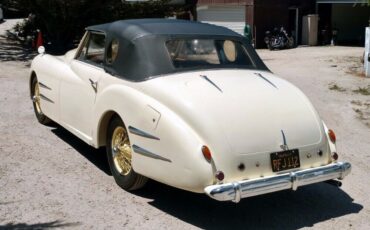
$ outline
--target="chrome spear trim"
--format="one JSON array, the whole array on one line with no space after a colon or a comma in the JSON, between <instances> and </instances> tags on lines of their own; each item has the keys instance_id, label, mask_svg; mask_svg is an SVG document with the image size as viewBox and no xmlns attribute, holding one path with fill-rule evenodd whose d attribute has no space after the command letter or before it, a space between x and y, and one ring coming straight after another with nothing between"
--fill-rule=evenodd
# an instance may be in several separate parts
<instances>
[{"instance_id":1,"label":"chrome spear trim","mask_svg":"<svg viewBox=\"0 0 370 230\"><path fill-rule=\"evenodd\" d=\"M270 84L277 89L278 89L278 87L266 78L260 73L256 73L254 74L258 76Z\"/></svg>"},{"instance_id":2,"label":"chrome spear trim","mask_svg":"<svg viewBox=\"0 0 370 230\"><path fill-rule=\"evenodd\" d=\"M169 162L173 162L171 160L158 155L147 150L136 145L133 145L133 150L134 152L142 155L148 157L155 159L161 160Z\"/></svg>"},{"instance_id":3,"label":"chrome spear trim","mask_svg":"<svg viewBox=\"0 0 370 230\"><path fill-rule=\"evenodd\" d=\"M40 94L40 98L51 103L54 103L54 101L53 101L42 94Z\"/></svg>"},{"instance_id":4,"label":"chrome spear trim","mask_svg":"<svg viewBox=\"0 0 370 230\"><path fill-rule=\"evenodd\" d=\"M200 77L201 77L207 81L216 88L222 93L224 92L220 89L222 88L220 88L211 80L205 75L200 75Z\"/></svg>"},{"instance_id":5,"label":"chrome spear trim","mask_svg":"<svg viewBox=\"0 0 370 230\"><path fill-rule=\"evenodd\" d=\"M39 86L46 89L51 90L53 90L51 88L44 84L40 82L38 82Z\"/></svg>"},{"instance_id":6,"label":"chrome spear trim","mask_svg":"<svg viewBox=\"0 0 370 230\"><path fill-rule=\"evenodd\" d=\"M128 128L130 133L141 136L147 138L158 140L159 140L161 139L148 133L134 127L130 126Z\"/></svg>"}]
</instances>

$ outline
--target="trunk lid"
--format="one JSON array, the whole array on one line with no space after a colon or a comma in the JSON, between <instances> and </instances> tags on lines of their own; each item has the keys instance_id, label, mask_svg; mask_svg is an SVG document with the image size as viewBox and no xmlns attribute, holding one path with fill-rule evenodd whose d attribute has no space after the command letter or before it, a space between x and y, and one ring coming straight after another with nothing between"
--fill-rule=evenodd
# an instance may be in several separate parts
<instances>
[{"instance_id":1,"label":"trunk lid","mask_svg":"<svg viewBox=\"0 0 370 230\"><path fill-rule=\"evenodd\" d=\"M301 167L310 167L314 165L327 163L327 157L317 157L316 153L320 150L327 152L326 142L321 122L317 113L311 104L302 92L290 83L267 72L243 70L217 70L215 71L192 72L157 78L144 83L143 91L160 101L170 108L189 124L211 149L217 169L224 170L226 177L244 179L248 178L252 175L261 176L271 175L270 153L282 151L281 145L286 144L289 149L300 149ZM245 165L245 170L239 169L241 164ZM308 153L312 156L306 157Z\"/></svg>"}]
</instances>

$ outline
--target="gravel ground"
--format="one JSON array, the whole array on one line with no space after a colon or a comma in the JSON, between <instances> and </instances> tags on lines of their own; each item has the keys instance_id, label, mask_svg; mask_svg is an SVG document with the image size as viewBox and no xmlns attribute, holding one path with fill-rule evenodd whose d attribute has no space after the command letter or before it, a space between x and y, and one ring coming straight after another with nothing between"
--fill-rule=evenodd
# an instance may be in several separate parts
<instances>
[{"instance_id":1,"label":"gravel ground","mask_svg":"<svg viewBox=\"0 0 370 230\"><path fill-rule=\"evenodd\" d=\"M336 131L338 151L342 160L350 161L353 166L352 174L345 179L341 189L322 183L301 188L297 192L285 191L246 199L238 204L216 202L201 194L195 194L176 189L151 181L143 190L133 193L126 192L118 187L110 174L103 149L97 150L91 148L60 127L46 127L38 124L34 116L28 90L29 62L24 54L24 50L0 37L0 229L66 228L75 229L190 229L198 228L211 229L272 229L291 229L304 228L327 229L368 229L370 225L370 167L368 163L370 159L370 95L365 95L370 84L370 80L361 76L360 57L364 49L348 47L311 47L280 51L259 50L258 52L272 71L296 85L308 96L328 126ZM10 20L0 25L0 33L11 26L14 21Z\"/></svg>"}]
</instances>

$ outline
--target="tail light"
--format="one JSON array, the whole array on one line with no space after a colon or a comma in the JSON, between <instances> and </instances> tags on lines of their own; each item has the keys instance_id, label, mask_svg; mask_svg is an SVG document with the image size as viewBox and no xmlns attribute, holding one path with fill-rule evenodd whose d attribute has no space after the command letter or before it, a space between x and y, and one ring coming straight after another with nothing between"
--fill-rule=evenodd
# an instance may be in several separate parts
<instances>
[{"instance_id":1,"label":"tail light","mask_svg":"<svg viewBox=\"0 0 370 230\"><path fill-rule=\"evenodd\" d=\"M215 174L216 179L219 181L223 181L224 179L224 173L221 171L217 171Z\"/></svg>"},{"instance_id":2,"label":"tail light","mask_svg":"<svg viewBox=\"0 0 370 230\"><path fill-rule=\"evenodd\" d=\"M209 162L211 162L212 158L211 152L207 146L202 146L202 152L205 159Z\"/></svg>"},{"instance_id":3,"label":"tail light","mask_svg":"<svg viewBox=\"0 0 370 230\"><path fill-rule=\"evenodd\" d=\"M334 161L338 160L339 157L337 153L335 152L333 152L331 156Z\"/></svg>"},{"instance_id":4,"label":"tail light","mask_svg":"<svg viewBox=\"0 0 370 230\"><path fill-rule=\"evenodd\" d=\"M328 131L328 135L332 143L336 143L336 136L333 130L329 129Z\"/></svg>"}]
</instances>

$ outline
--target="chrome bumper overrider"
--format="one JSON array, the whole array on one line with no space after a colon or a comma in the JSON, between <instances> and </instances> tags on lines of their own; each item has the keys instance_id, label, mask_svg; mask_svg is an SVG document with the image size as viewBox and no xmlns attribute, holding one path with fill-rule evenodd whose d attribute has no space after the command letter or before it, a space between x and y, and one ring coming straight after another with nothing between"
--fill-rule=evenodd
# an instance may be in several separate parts
<instances>
[{"instance_id":1,"label":"chrome bumper overrider","mask_svg":"<svg viewBox=\"0 0 370 230\"><path fill-rule=\"evenodd\" d=\"M209 186L204 189L206 194L210 196L210 197L219 201L228 201L239 202L241 198L245 198L288 189L296 190L297 188L302 186L334 179L342 179L350 173L351 169L351 164L346 162L337 162L339 163L334 163L324 166L302 170L278 175L269 177L254 179L223 184L213 185Z\"/></svg>"}]
</instances>

